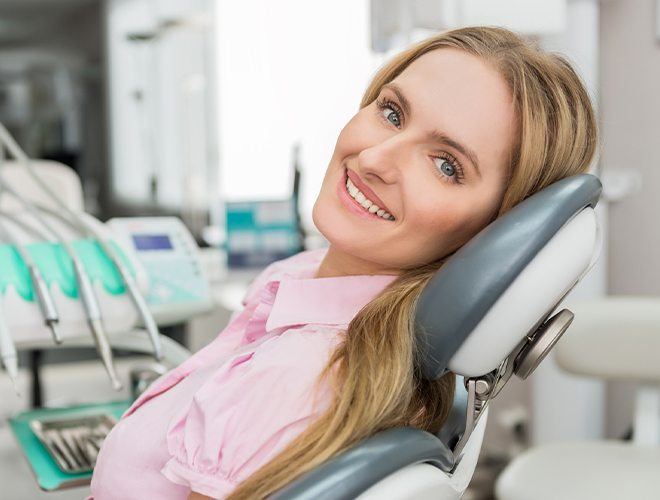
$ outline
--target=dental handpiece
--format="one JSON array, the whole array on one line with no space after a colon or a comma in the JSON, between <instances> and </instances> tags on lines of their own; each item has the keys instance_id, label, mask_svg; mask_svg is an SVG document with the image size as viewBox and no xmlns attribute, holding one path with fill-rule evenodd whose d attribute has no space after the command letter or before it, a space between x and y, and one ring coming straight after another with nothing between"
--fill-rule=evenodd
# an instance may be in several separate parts
<instances>
[{"instance_id":1,"label":"dental handpiece","mask_svg":"<svg viewBox=\"0 0 660 500\"><path fill-rule=\"evenodd\" d=\"M89 277L75 251L65 239L59 237L50 227L51 232L56 235L58 240L62 243L73 264L74 273L80 297L86 317L88 325L92 333L96 347L108 375L115 390L120 390L122 386L114 366L112 352L102 322L100 308ZM42 219L41 223L46 223Z\"/></svg>"},{"instance_id":2,"label":"dental handpiece","mask_svg":"<svg viewBox=\"0 0 660 500\"><path fill-rule=\"evenodd\" d=\"M159 361L163 359L162 347L158 327L148 307L133 278L126 268L117 254L103 235L98 232L91 224L61 201L52 190L39 176L35 171L28 157L1 122L0 124L0 143L3 143L12 155L28 172L32 178L57 206L59 210L67 214L72 224L75 220L75 225L92 235L100 243L103 250L111 259L125 284L129 295L147 331L154 350L154 357ZM65 218L61 214L57 213L60 218Z\"/></svg>"},{"instance_id":3,"label":"dental handpiece","mask_svg":"<svg viewBox=\"0 0 660 500\"><path fill-rule=\"evenodd\" d=\"M37 301L43 316L45 324L50 330L55 343L59 345L63 342L56 327L59 323L59 315L50 291L39 269L29 253L19 241L11 235L4 224L0 220L0 236L14 246L27 266ZM28 225L21 222L8 214L0 212L0 217L4 217L24 229L28 229L33 230Z\"/></svg>"},{"instance_id":4,"label":"dental handpiece","mask_svg":"<svg viewBox=\"0 0 660 500\"><path fill-rule=\"evenodd\" d=\"M112 352L102 323L100 309L89 278L75 251L66 239L60 236L54 228L39 212L34 205L25 199L10 186L3 182L0 174L0 186L23 204L28 211L54 239L62 244L66 252L72 260L74 272L82 305L99 354L115 390L120 390L122 385L114 367Z\"/></svg>"},{"instance_id":5,"label":"dental handpiece","mask_svg":"<svg viewBox=\"0 0 660 500\"><path fill-rule=\"evenodd\" d=\"M93 335L97 349L115 390L119 390L123 387L114 368L112 352L102 322L100 308L90 280L88 275L84 270L78 258L75 258L73 263L80 296L86 312L88 324Z\"/></svg>"},{"instance_id":6,"label":"dental handpiece","mask_svg":"<svg viewBox=\"0 0 660 500\"><path fill-rule=\"evenodd\" d=\"M7 373L11 380L17 395L21 395L17 384L18 370L18 357L15 345L12 339L2 311L2 302L0 302L0 356Z\"/></svg>"}]
</instances>

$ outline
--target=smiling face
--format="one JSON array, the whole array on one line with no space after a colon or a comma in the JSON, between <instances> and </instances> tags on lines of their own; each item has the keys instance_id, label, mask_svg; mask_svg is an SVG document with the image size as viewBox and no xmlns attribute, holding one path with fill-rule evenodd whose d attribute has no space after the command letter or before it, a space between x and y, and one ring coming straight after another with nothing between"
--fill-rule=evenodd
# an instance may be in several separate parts
<instances>
[{"instance_id":1,"label":"smiling face","mask_svg":"<svg viewBox=\"0 0 660 500\"><path fill-rule=\"evenodd\" d=\"M426 53L415 60L391 82L382 88L377 99L359 111L341 131L313 210L314 223L331 245L317 275L366 274L399 274L404 270L439 259L460 247L485 226L498 211L505 189L505 181L517 133L515 108L509 88L497 70L478 57L456 49L442 48Z\"/></svg>"}]
</instances>

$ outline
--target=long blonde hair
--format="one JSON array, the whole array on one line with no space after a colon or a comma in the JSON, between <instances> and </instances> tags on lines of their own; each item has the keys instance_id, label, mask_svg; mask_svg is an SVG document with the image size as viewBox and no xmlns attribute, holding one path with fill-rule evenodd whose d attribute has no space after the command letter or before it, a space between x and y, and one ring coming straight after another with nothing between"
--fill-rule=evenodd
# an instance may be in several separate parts
<instances>
[{"instance_id":1,"label":"long blonde hair","mask_svg":"<svg viewBox=\"0 0 660 500\"><path fill-rule=\"evenodd\" d=\"M448 257L404 272L355 316L348 326L344 341L334 353L321 378L328 377L334 384L336 397L329 408L282 451L237 487L230 496L231 500L265 498L298 477L359 441L385 429L397 426L413 426L435 433L440 429L452 405L455 377L450 373L435 381L424 380L418 368L416 344L412 322L416 301L425 285ZM380 68L369 85L360 104L361 109L376 99L383 85L394 79L414 60L427 52L442 48L455 48L477 56L496 67L509 85L517 111L519 134L512 156L505 193L497 218L535 192L562 178L587 171L596 149L597 127L590 99L578 75L561 55L541 51L509 30L493 27L468 27L438 34L405 50Z\"/></svg>"}]
</instances>

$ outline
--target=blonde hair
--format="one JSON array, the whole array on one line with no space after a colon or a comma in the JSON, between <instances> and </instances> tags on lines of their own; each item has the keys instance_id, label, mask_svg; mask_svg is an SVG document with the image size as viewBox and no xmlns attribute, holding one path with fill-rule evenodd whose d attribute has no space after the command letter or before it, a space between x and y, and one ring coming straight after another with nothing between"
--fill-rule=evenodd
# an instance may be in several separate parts
<instances>
[{"instance_id":1,"label":"blonde hair","mask_svg":"<svg viewBox=\"0 0 660 500\"><path fill-rule=\"evenodd\" d=\"M436 381L425 380L420 373L413 324L415 304L424 286L449 256L445 256L437 261L404 272L356 315L349 325L343 342L333 355L321 378L328 377L334 384L336 396L330 407L282 451L237 487L229 498L233 500L265 498L298 477L358 442L380 431L397 426L414 426L437 434L452 407L455 378L450 372ZM562 178L587 171L596 149L597 127L590 99L579 77L563 56L541 51L511 31L495 27L468 27L442 33L418 43L399 54L379 69L365 92L360 107L365 107L376 99L383 85L393 80L415 59L430 51L443 48L458 49L479 57L496 67L509 85L516 107L519 133L514 149L503 200L497 218L528 196Z\"/></svg>"}]
</instances>

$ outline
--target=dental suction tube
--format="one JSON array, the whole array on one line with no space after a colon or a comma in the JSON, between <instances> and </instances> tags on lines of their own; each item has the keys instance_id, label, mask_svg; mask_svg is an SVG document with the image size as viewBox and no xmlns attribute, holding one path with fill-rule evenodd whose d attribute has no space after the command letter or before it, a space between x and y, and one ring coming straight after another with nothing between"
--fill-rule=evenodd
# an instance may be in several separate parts
<instances>
[{"instance_id":1,"label":"dental suction tube","mask_svg":"<svg viewBox=\"0 0 660 500\"><path fill-rule=\"evenodd\" d=\"M154 349L154 356L159 362L163 357L159 331L155 321L148 308L146 301L140 292L134 279L106 238L85 219L65 205L35 171L28 157L16 142L1 122L0 124L0 142L3 142L11 154L20 164L26 168L29 174L62 212L66 213L75 224L83 231L90 235L99 242L103 250L110 258L119 273L148 333Z\"/></svg>"}]
</instances>

